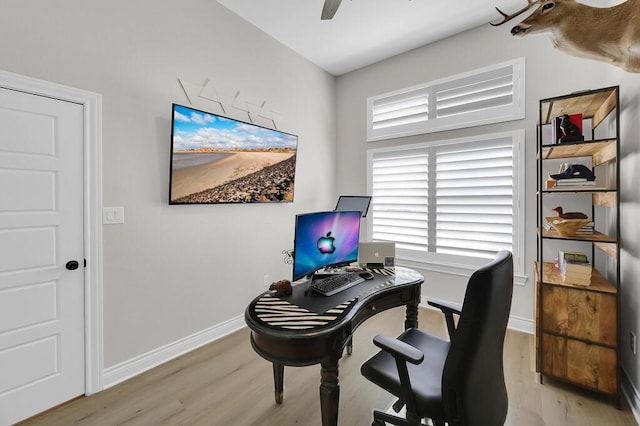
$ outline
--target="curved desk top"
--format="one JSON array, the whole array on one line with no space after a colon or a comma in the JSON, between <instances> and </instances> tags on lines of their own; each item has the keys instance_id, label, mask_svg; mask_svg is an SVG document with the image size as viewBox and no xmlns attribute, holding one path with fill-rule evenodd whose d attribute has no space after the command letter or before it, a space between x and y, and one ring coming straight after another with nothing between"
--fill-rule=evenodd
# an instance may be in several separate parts
<instances>
[{"instance_id":1,"label":"curved desk top","mask_svg":"<svg viewBox=\"0 0 640 426\"><path fill-rule=\"evenodd\" d=\"M376 276L373 280L363 282L344 291L328 297L307 289L307 283L295 285L291 296L277 297L268 292L263 293L252 301L245 311L245 321L253 331L266 334L274 338L298 339L317 338L324 333L330 333L337 328L358 318L357 314L366 306L384 296L395 293L402 294L406 289L424 281L422 275L410 269L402 267L369 270ZM402 302L412 302L411 297ZM355 327L350 327L352 332Z\"/></svg>"}]
</instances>

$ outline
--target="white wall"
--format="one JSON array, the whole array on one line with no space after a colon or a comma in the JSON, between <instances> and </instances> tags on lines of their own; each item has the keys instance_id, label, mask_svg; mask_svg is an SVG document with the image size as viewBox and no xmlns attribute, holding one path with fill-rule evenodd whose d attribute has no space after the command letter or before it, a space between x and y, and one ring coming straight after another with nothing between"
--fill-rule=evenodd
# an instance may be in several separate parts
<instances>
[{"instance_id":1,"label":"white wall","mask_svg":"<svg viewBox=\"0 0 640 426\"><path fill-rule=\"evenodd\" d=\"M579 90L598 88L606 86L605 76L610 67L599 62L577 59L555 50L545 36L533 36L516 39L509 34L509 28L494 28L488 24L339 77L337 82L338 138L338 193L366 193L366 149L379 147L461 137L475 132L492 133L516 129L525 129L526 194L525 243L525 270L529 278L525 286L515 286L511 313L515 326L533 330L533 286L532 282L533 264L536 254L536 181L536 125L538 114L539 99L568 93ZM366 97L438 79L509 60L525 56L526 66L526 119L468 129L414 136L370 143L366 143ZM425 276L422 296L461 303L468 277L446 275L422 270Z\"/></svg>"},{"instance_id":2,"label":"white wall","mask_svg":"<svg viewBox=\"0 0 640 426\"><path fill-rule=\"evenodd\" d=\"M291 277L291 267L283 262L282 250L292 248L294 216L297 212L334 208L336 197L335 148L335 79L211 0L189 0L178 2L152 0L88 2L81 0L67 0L63 2L3 0L0 16L0 69L103 94L104 206L124 206L126 224L104 226L104 367L112 366L234 318L241 318L247 305L263 288L263 275L268 274L274 280ZM177 78L199 84L210 78L218 90L239 91L251 101L265 101L284 117L279 127L300 137L294 204L168 206L171 102L188 104ZM201 100L193 106L219 113L214 103ZM228 114L246 121L246 115L234 110Z\"/></svg>"},{"instance_id":3,"label":"white wall","mask_svg":"<svg viewBox=\"0 0 640 426\"><path fill-rule=\"evenodd\" d=\"M621 312L621 332L622 366L633 388L629 391L634 395L636 413L640 413L638 403L640 399L640 352L634 355L629 348L629 335L632 331L637 337L640 332L640 231L639 219L640 213L640 147L640 75L627 73L613 68L609 78L609 85L620 85L621 119L620 177L621 235L622 242L620 258L622 291Z\"/></svg>"}]
</instances>

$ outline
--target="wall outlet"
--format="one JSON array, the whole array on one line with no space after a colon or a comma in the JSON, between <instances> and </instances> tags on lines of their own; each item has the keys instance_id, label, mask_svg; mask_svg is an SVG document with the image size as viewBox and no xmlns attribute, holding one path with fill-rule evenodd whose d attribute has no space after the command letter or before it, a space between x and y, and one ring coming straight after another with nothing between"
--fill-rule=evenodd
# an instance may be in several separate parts
<instances>
[{"instance_id":1,"label":"wall outlet","mask_svg":"<svg viewBox=\"0 0 640 426\"><path fill-rule=\"evenodd\" d=\"M270 286L271 282L270 275L266 274L263 277L263 285L266 289L267 288Z\"/></svg>"},{"instance_id":2,"label":"wall outlet","mask_svg":"<svg viewBox=\"0 0 640 426\"><path fill-rule=\"evenodd\" d=\"M636 352L636 335L632 332L630 332L630 340L629 338L630 345L630 349L631 351L635 356Z\"/></svg>"}]
</instances>

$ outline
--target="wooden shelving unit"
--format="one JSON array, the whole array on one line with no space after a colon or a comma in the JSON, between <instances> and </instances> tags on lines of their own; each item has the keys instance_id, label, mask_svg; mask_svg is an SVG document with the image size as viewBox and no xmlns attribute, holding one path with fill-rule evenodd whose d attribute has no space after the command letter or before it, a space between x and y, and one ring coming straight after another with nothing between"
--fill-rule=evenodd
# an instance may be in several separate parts
<instances>
[{"instance_id":1,"label":"wooden shelving unit","mask_svg":"<svg viewBox=\"0 0 640 426\"><path fill-rule=\"evenodd\" d=\"M537 138L537 214L538 218L537 259L534 266L536 331L536 367L542 383L544 377L550 377L614 397L620 402L620 287L619 244L620 238L619 221L620 215L618 190L619 186L619 90L617 86L540 100ZM549 202L544 201L552 197L561 197L569 203L573 197L590 197L591 216L596 228L595 233L568 237L559 235L555 230L544 230L545 216L549 216ZM545 182L549 171L546 165L586 158L593 168L607 170L607 181L594 187L546 187ZM556 253L547 247L553 244L570 250L572 244L590 245L590 262L594 265L590 286L581 286L564 282L553 260ZM592 134L583 142L554 144L545 129L560 114L579 114L590 124ZM600 126L606 127L612 133L596 139ZM607 218L606 224L596 221L596 209ZM595 267L596 255L607 270L601 271Z\"/></svg>"}]
</instances>

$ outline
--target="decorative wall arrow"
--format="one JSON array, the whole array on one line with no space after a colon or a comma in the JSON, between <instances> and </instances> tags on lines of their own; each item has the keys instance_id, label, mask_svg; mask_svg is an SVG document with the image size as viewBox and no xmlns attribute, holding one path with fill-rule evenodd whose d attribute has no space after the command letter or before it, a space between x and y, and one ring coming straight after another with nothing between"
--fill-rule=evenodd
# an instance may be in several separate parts
<instances>
[{"instance_id":1,"label":"decorative wall arrow","mask_svg":"<svg viewBox=\"0 0 640 426\"><path fill-rule=\"evenodd\" d=\"M257 102L252 102L244 98L240 90L237 90L233 93L226 92L219 90L213 85L209 79L205 80L204 84L197 84L178 78L180 84L188 101L192 105L199 101L205 101L212 102L218 105L224 114L229 114L232 108L245 114L250 122L255 123L256 119L260 118L270 122L275 130L278 128L276 122L281 120L282 116L277 112L267 107L267 101Z\"/></svg>"}]
</instances>

